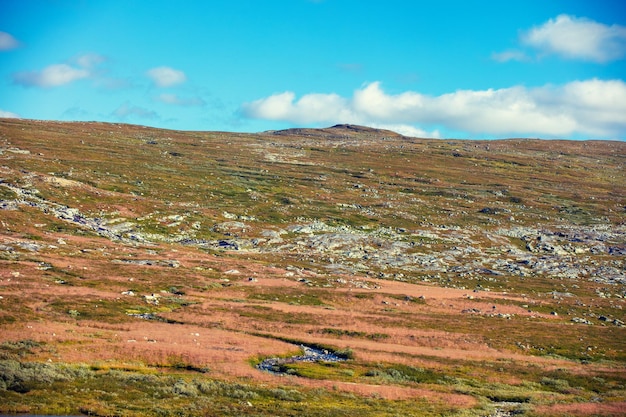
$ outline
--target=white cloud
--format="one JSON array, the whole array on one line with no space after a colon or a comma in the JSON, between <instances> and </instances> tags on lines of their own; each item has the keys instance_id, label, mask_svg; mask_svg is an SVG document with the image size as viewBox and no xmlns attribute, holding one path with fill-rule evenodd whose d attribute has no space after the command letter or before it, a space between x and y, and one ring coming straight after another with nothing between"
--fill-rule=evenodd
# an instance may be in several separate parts
<instances>
[{"instance_id":1,"label":"white cloud","mask_svg":"<svg viewBox=\"0 0 626 417\"><path fill-rule=\"evenodd\" d=\"M55 64L47 67L40 71L36 71L20 72L13 75L14 82L25 86L54 87L67 84L77 80L89 77L90 73L89 71L83 68L77 68L64 64Z\"/></svg>"},{"instance_id":2,"label":"white cloud","mask_svg":"<svg viewBox=\"0 0 626 417\"><path fill-rule=\"evenodd\" d=\"M409 137L428 138L441 138L441 133L437 130L431 131L429 132L427 131L408 124L380 124L374 123L367 126L380 129L390 130Z\"/></svg>"},{"instance_id":3,"label":"white cloud","mask_svg":"<svg viewBox=\"0 0 626 417\"><path fill-rule=\"evenodd\" d=\"M157 113L151 110L146 109L142 107L130 105L129 103L124 103L113 112L112 116L122 120L126 120L130 118L149 119L160 119Z\"/></svg>"},{"instance_id":4,"label":"white cloud","mask_svg":"<svg viewBox=\"0 0 626 417\"><path fill-rule=\"evenodd\" d=\"M76 63L80 66L84 68L92 68L105 61L107 61L105 57L101 55L93 53L88 53L90 54L85 54L80 56L76 58Z\"/></svg>"},{"instance_id":5,"label":"white cloud","mask_svg":"<svg viewBox=\"0 0 626 417\"><path fill-rule=\"evenodd\" d=\"M156 97L155 100L163 103L182 106L188 107L195 106L202 106L207 105L205 101L198 97L186 98L182 98L175 94L163 93Z\"/></svg>"},{"instance_id":6,"label":"white cloud","mask_svg":"<svg viewBox=\"0 0 626 417\"><path fill-rule=\"evenodd\" d=\"M367 116L368 119L378 120L388 122L397 122L406 121L412 117L406 112L412 112L414 109L423 108L426 97L418 93L412 92L407 92L392 96L385 94L380 87L380 82L374 82L355 92L352 100L352 104L355 110L360 114Z\"/></svg>"},{"instance_id":7,"label":"white cloud","mask_svg":"<svg viewBox=\"0 0 626 417\"><path fill-rule=\"evenodd\" d=\"M530 60L529 59L525 52L518 50L509 50L499 53L493 53L491 57L494 60L499 62L518 61L522 62Z\"/></svg>"},{"instance_id":8,"label":"white cloud","mask_svg":"<svg viewBox=\"0 0 626 417\"><path fill-rule=\"evenodd\" d=\"M105 58L96 54L88 54L77 57L73 61L79 66L73 66L65 63L50 65L39 71L25 71L12 74L14 83L27 86L45 87L43 88L56 87L68 84L78 80L87 78L93 76L97 65L105 61Z\"/></svg>"},{"instance_id":9,"label":"white cloud","mask_svg":"<svg viewBox=\"0 0 626 417\"><path fill-rule=\"evenodd\" d=\"M355 91L351 99L332 94L308 94L297 100L293 92L283 92L242 105L243 114L252 118L285 121L298 124L321 124L352 123L381 127L386 126L392 130L414 129L415 136L439 137L440 133L436 130L429 133L423 126L441 127L447 130L465 132L473 137L490 136L526 136L571 137L577 135L612 138L626 135L626 83L620 80L604 80L593 79L569 83L561 86L545 86L533 88L518 86L494 90L461 90L437 96L432 96L410 91L395 95L388 94L383 91L379 82L370 83Z\"/></svg>"},{"instance_id":10,"label":"white cloud","mask_svg":"<svg viewBox=\"0 0 626 417\"><path fill-rule=\"evenodd\" d=\"M18 47L20 43L10 34L6 32L0 31L0 51L4 51L14 49Z\"/></svg>"},{"instance_id":11,"label":"white cloud","mask_svg":"<svg viewBox=\"0 0 626 417\"><path fill-rule=\"evenodd\" d=\"M604 81L593 79L594 80L572 82L564 86L558 97L560 101L557 105L569 107L574 118L579 121L588 125L591 133L596 132L600 134L607 133L607 135L621 136L622 139L626 139L626 83L621 80Z\"/></svg>"},{"instance_id":12,"label":"white cloud","mask_svg":"<svg viewBox=\"0 0 626 417\"><path fill-rule=\"evenodd\" d=\"M589 19L563 14L545 22L542 26L534 27L521 35L521 43L536 48L543 53L553 53L571 59L579 59L602 63L623 58L626 54L626 26L614 25L609 26Z\"/></svg>"},{"instance_id":13,"label":"white cloud","mask_svg":"<svg viewBox=\"0 0 626 417\"><path fill-rule=\"evenodd\" d=\"M180 84L186 81L186 75L181 71L169 67L163 66L150 69L147 73L148 77L159 87L169 87L175 85Z\"/></svg>"},{"instance_id":14,"label":"white cloud","mask_svg":"<svg viewBox=\"0 0 626 417\"><path fill-rule=\"evenodd\" d=\"M20 116L18 114L0 109L0 118L20 118Z\"/></svg>"},{"instance_id":15,"label":"white cloud","mask_svg":"<svg viewBox=\"0 0 626 417\"><path fill-rule=\"evenodd\" d=\"M319 124L323 123L332 124L342 123L361 124L366 124L371 127L391 130L408 136L423 137L439 137L439 131L428 132L409 124L397 123L389 118L383 117L373 117L359 104L368 99L364 97L369 94L373 107L378 100L386 101L383 97L376 98L368 88L378 83L374 83L362 90L356 90L354 99L350 100L335 94L308 94L295 101L295 94L291 92L285 92L244 104L242 108L244 115L257 119L280 120L301 124Z\"/></svg>"},{"instance_id":16,"label":"white cloud","mask_svg":"<svg viewBox=\"0 0 626 417\"><path fill-rule=\"evenodd\" d=\"M290 91L273 95L269 97L257 100L243 105L244 114L248 114L255 118L273 120L286 120L298 123L313 123L325 121L331 121L342 120L346 123L355 123L359 121L356 115L352 113L348 101L336 94L307 94L294 103L295 94Z\"/></svg>"}]
</instances>

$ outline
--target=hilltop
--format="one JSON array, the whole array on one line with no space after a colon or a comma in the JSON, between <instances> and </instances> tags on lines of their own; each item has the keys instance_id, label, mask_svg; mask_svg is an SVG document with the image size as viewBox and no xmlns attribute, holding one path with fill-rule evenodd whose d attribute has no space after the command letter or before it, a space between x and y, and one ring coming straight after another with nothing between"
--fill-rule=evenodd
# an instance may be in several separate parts
<instances>
[{"instance_id":1,"label":"hilltop","mask_svg":"<svg viewBox=\"0 0 626 417\"><path fill-rule=\"evenodd\" d=\"M403 138L403 136L393 131L357 125L347 124L339 124L328 128L294 128L282 130L264 132L272 135L289 136L297 138L312 137L327 139L352 139L365 140L369 139L382 140L386 138Z\"/></svg>"},{"instance_id":2,"label":"hilltop","mask_svg":"<svg viewBox=\"0 0 626 417\"><path fill-rule=\"evenodd\" d=\"M352 125L338 125L322 129L291 129L254 134L176 131L121 124L0 119L0 412L122 415L262 415L568 415L622 415L626 407L626 329L623 308L626 295L626 143L609 141L554 141L523 139L474 141L409 138L390 131Z\"/></svg>"}]
</instances>

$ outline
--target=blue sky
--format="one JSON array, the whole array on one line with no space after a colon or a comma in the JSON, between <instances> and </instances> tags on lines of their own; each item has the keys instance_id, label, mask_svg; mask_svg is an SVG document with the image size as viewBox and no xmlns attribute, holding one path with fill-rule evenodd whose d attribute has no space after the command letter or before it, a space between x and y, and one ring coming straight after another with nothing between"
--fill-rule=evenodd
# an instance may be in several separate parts
<instances>
[{"instance_id":1,"label":"blue sky","mask_svg":"<svg viewBox=\"0 0 626 417\"><path fill-rule=\"evenodd\" d=\"M622 0L532 0L499 2L462 0L418 1L378 0L118 0L0 0L0 116L60 120L91 120L139 124L172 129L252 132L293 127L327 127L341 122L393 129L412 136L448 138L492 138L525 137L626 140L626 3Z\"/></svg>"}]
</instances>

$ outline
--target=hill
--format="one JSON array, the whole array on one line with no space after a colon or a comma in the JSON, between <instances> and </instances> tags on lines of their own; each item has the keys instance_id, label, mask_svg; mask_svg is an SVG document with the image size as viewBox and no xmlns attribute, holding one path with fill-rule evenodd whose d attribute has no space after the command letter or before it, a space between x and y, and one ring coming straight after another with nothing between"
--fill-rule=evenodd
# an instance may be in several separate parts
<instances>
[{"instance_id":1,"label":"hill","mask_svg":"<svg viewBox=\"0 0 626 417\"><path fill-rule=\"evenodd\" d=\"M403 136L395 132L389 130L373 128L363 126L347 124L339 124L331 127L319 129L309 128L295 128L276 131L265 132L272 135L291 136L300 139L304 137L313 137L327 139L355 139L363 141L369 139L381 140L387 138L402 138Z\"/></svg>"},{"instance_id":2,"label":"hill","mask_svg":"<svg viewBox=\"0 0 626 417\"><path fill-rule=\"evenodd\" d=\"M435 140L404 137L393 132L344 124L324 129L292 129L257 134L173 131L121 124L44 122L3 118L0 123L0 412L114 415L508 415L622 415L626 406L626 332L623 308L626 295L626 143L606 141L552 141L521 139L490 141Z\"/></svg>"}]
</instances>

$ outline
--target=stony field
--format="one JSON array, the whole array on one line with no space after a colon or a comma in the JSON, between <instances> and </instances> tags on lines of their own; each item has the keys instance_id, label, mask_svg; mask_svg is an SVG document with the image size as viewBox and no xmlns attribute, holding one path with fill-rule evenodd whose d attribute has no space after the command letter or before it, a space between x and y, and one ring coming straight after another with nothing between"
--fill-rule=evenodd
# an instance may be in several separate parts
<instances>
[{"instance_id":1,"label":"stony field","mask_svg":"<svg viewBox=\"0 0 626 417\"><path fill-rule=\"evenodd\" d=\"M404 137L391 132L343 124L328 129L295 129L255 134L168 131L121 124L43 122L0 119L0 412L118 416L626 416L626 142L509 139L494 141L429 140Z\"/></svg>"}]
</instances>

